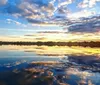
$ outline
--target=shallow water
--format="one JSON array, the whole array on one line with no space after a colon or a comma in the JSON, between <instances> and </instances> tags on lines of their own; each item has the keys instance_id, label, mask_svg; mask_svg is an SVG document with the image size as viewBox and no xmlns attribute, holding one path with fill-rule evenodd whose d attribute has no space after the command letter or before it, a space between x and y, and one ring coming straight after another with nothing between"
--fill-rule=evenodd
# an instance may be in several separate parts
<instances>
[{"instance_id":1,"label":"shallow water","mask_svg":"<svg viewBox=\"0 0 100 85\"><path fill-rule=\"evenodd\" d=\"M0 85L68 85L100 85L100 54L98 48L92 48L92 50L93 51L89 51L90 48L84 48L78 47L80 48L66 47L60 47L54 48L56 47L34 46L30 46L32 47L26 46L22 46L24 47L18 46L0 46ZM57 64L55 63L58 62ZM81 48L81 52L80 50ZM85 49L89 49L87 50Z\"/></svg>"}]
</instances>

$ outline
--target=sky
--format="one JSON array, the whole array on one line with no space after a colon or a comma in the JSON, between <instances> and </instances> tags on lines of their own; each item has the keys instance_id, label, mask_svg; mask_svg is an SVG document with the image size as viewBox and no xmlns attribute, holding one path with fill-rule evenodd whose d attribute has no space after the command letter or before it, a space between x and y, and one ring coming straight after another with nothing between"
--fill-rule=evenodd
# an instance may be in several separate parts
<instances>
[{"instance_id":1,"label":"sky","mask_svg":"<svg viewBox=\"0 0 100 85\"><path fill-rule=\"evenodd\" d=\"M0 35L11 35L9 34L16 35L21 35L19 34L26 33L31 33L37 30L63 30L62 23L67 21L68 20L77 20L81 18L85 18L98 15L100 14L100 0L0 0ZM22 33L21 32L22 30Z\"/></svg>"}]
</instances>

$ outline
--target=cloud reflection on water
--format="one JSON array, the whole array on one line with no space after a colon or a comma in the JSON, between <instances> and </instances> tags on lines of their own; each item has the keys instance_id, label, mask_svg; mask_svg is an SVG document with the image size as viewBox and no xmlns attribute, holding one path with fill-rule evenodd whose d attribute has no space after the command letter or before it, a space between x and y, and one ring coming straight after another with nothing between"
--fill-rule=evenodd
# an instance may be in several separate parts
<instances>
[{"instance_id":1,"label":"cloud reflection on water","mask_svg":"<svg viewBox=\"0 0 100 85\"><path fill-rule=\"evenodd\" d=\"M19 85L23 84L24 85L30 85L34 84L35 85L41 83L41 85L44 85L42 84L46 83L46 85L68 85L99 85L100 83L100 67L99 69L100 63L100 49L98 48L94 48L86 47L88 48L80 47L76 47L58 46L12 46L8 45L10 46L2 46L0 47L0 51L4 53L2 57L0 54L0 60L5 61L8 59L11 61L15 58L14 62L12 63L16 66L11 66L12 64L10 63L8 64L0 64L0 69L2 69L3 65L8 69L5 70L9 72L7 73L3 72L0 72L0 83L2 83L2 80L6 83L8 83L7 85L11 84L11 81L18 82L14 85L18 84ZM22 53L23 54L24 54L28 57L23 57ZM3 58L5 54L8 58ZM11 79L7 78L10 77L12 74L12 78ZM29 60L28 58L31 56L31 57ZM11 57L8 56L13 56L13 58ZM30 62L27 61L30 60ZM8 79L9 81L9 82L7 81ZM57 58L59 59L54 59ZM7 67L8 66L9 66L9 68ZM15 57L16 55L16 59ZM22 71L21 69L22 67ZM3 84L5 85L7 84ZM26 63L28 64L25 64ZM14 69L11 69L12 68ZM4 81L3 79L4 78Z\"/></svg>"}]
</instances>

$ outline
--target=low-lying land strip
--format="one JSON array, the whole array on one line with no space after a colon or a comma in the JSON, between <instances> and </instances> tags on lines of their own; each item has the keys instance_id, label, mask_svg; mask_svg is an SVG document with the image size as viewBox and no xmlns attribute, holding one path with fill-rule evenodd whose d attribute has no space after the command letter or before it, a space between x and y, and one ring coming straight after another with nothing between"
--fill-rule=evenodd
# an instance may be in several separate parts
<instances>
[{"instance_id":1,"label":"low-lying land strip","mask_svg":"<svg viewBox=\"0 0 100 85\"><path fill-rule=\"evenodd\" d=\"M87 41L81 42L54 42L50 41L46 42L39 42L41 41L35 42L24 42L20 41L16 42L4 41L0 41L0 45L35 45L40 46L44 45L49 46L77 46L90 47L100 47L100 42L99 41L97 42L94 41L88 42L89 41L85 42Z\"/></svg>"}]
</instances>

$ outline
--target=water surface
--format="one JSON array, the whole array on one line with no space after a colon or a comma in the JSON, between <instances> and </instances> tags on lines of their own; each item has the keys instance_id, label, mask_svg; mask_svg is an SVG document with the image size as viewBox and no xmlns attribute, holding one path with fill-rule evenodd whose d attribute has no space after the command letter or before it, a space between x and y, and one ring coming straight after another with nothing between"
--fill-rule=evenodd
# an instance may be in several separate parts
<instances>
[{"instance_id":1,"label":"water surface","mask_svg":"<svg viewBox=\"0 0 100 85\"><path fill-rule=\"evenodd\" d=\"M0 46L0 85L100 85L100 52L99 48L92 48L74 47L66 47L60 46L62 47L56 46L50 46L52 47L44 46Z\"/></svg>"}]
</instances>

